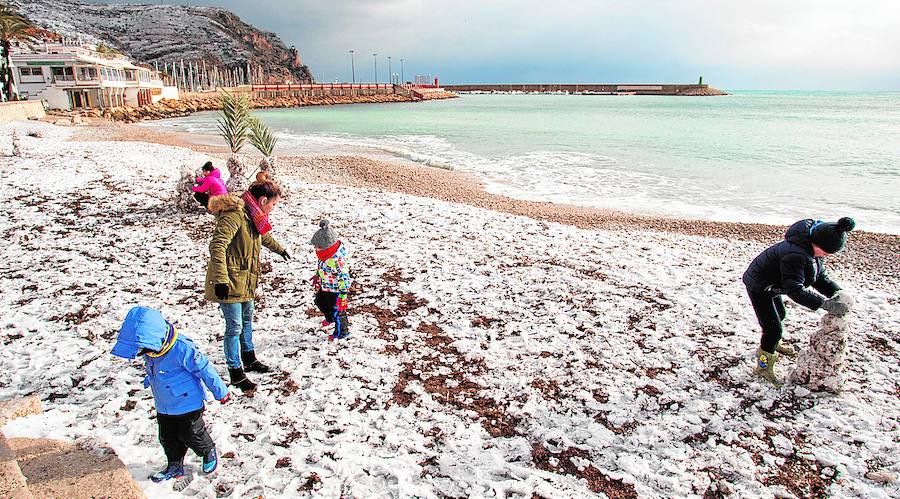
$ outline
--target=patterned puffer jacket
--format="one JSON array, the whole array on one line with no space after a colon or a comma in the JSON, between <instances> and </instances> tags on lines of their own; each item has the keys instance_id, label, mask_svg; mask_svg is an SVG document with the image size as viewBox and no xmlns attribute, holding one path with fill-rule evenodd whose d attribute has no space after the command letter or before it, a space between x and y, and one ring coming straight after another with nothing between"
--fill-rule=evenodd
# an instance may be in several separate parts
<instances>
[{"instance_id":1,"label":"patterned puffer jacket","mask_svg":"<svg viewBox=\"0 0 900 499\"><path fill-rule=\"evenodd\" d=\"M347 293L352 283L352 279L349 274L351 262L345 247L340 241L335 246L322 252L317 252L318 259L317 272L320 287L324 291L342 294Z\"/></svg>"}]
</instances>

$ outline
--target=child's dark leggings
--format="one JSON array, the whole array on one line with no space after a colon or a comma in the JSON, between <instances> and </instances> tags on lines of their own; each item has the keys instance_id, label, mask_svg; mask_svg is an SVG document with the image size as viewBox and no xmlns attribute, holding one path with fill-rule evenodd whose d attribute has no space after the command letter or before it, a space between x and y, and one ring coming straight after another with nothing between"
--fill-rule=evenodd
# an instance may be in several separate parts
<instances>
[{"instance_id":1,"label":"child's dark leggings","mask_svg":"<svg viewBox=\"0 0 900 499\"><path fill-rule=\"evenodd\" d=\"M209 198L209 194L205 193L195 192L194 197L202 206L207 207L208 205Z\"/></svg>"},{"instance_id":2,"label":"child's dark leggings","mask_svg":"<svg viewBox=\"0 0 900 499\"><path fill-rule=\"evenodd\" d=\"M762 330L762 337L760 346L765 352L774 353L776 345L780 341L783 332L782 325L782 321L786 315L786 310L781 295L767 292L756 292L748 289L748 294Z\"/></svg>"},{"instance_id":3,"label":"child's dark leggings","mask_svg":"<svg viewBox=\"0 0 900 499\"><path fill-rule=\"evenodd\" d=\"M336 307L336 302L338 297L337 293L322 291L317 291L315 298L315 304L324 315L327 320L335 323L336 329L338 325L335 319ZM337 315L341 325L341 335L345 335L349 330L349 322L347 312L345 311Z\"/></svg>"},{"instance_id":4,"label":"child's dark leggings","mask_svg":"<svg viewBox=\"0 0 900 499\"><path fill-rule=\"evenodd\" d=\"M159 439L169 463L182 463L188 448L192 450L199 456L204 457L215 446L206 428L202 417L203 409L199 409L182 415L173 415L157 414L157 418L159 430Z\"/></svg>"}]
</instances>

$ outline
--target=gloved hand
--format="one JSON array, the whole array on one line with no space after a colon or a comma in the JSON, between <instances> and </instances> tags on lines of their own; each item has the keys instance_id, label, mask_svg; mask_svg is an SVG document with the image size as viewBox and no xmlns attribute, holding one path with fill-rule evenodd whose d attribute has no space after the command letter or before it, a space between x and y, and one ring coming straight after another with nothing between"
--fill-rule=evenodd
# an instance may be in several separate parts
<instances>
[{"instance_id":1,"label":"gloved hand","mask_svg":"<svg viewBox=\"0 0 900 499\"><path fill-rule=\"evenodd\" d=\"M850 294L843 290L839 290L831 297L836 299L840 296L840 299L846 303L855 304L855 298Z\"/></svg>"},{"instance_id":2,"label":"gloved hand","mask_svg":"<svg viewBox=\"0 0 900 499\"><path fill-rule=\"evenodd\" d=\"M231 396L231 392L227 392L225 396L221 399L218 401L222 404L224 404L228 402L229 401Z\"/></svg>"},{"instance_id":3,"label":"gloved hand","mask_svg":"<svg viewBox=\"0 0 900 499\"><path fill-rule=\"evenodd\" d=\"M824 301L821 308L829 312L838 317L841 317L848 313L849 309L848 305L843 301L838 298L836 295L835 297L827 299Z\"/></svg>"},{"instance_id":4,"label":"gloved hand","mask_svg":"<svg viewBox=\"0 0 900 499\"><path fill-rule=\"evenodd\" d=\"M287 250L285 248L280 255L285 261L287 261L291 260L291 256Z\"/></svg>"},{"instance_id":5,"label":"gloved hand","mask_svg":"<svg viewBox=\"0 0 900 499\"><path fill-rule=\"evenodd\" d=\"M214 289L215 296L220 299L226 299L228 295L228 284L222 283L218 283L220 284L215 284Z\"/></svg>"},{"instance_id":6,"label":"gloved hand","mask_svg":"<svg viewBox=\"0 0 900 499\"><path fill-rule=\"evenodd\" d=\"M313 275L309 280L310 283L314 288L317 291L321 289L321 283L318 274Z\"/></svg>"},{"instance_id":7,"label":"gloved hand","mask_svg":"<svg viewBox=\"0 0 900 499\"><path fill-rule=\"evenodd\" d=\"M346 293L342 293L338 295L336 303L336 307L338 312L343 312L347 310L348 306L348 298Z\"/></svg>"}]
</instances>

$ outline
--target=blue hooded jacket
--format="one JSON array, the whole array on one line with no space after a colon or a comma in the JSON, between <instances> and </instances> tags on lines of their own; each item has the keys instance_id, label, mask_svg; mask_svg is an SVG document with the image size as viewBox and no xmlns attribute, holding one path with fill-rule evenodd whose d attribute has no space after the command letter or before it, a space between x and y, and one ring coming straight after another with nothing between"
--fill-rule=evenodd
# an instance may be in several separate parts
<instances>
[{"instance_id":1,"label":"blue hooded jacket","mask_svg":"<svg viewBox=\"0 0 900 499\"><path fill-rule=\"evenodd\" d=\"M144 307L134 307L128 313L120 329L117 341L112 350L111 354L128 359L135 359L142 348L159 353L166 345L167 338L174 341L166 352L157 357L144 355L146 374L143 385L152 389L158 414L179 415L201 409L204 405L206 397L201 380L218 401L228 394L227 388L211 364L190 339L175 330L158 311Z\"/></svg>"}]
</instances>

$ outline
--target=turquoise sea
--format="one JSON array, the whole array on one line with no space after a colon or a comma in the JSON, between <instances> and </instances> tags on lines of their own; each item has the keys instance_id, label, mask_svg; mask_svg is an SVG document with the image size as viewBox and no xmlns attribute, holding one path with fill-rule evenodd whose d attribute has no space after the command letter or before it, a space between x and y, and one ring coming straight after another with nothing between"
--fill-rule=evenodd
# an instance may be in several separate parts
<instances>
[{"instance_id":1,"label":"turquoise sea","mask_svg":"<svg viewBox=\"0 0 900 499\"><path fill-rule=\"evenodd\" d=\"M804 217L835 219L844 215L854 216L863 230L900 234L900 92L863 93L790 91L737 91L722 97L594 96L562 95L464 95L458 99L418 103L316 107L255 112L281 134L280 155L302 152L371 152L394 155L423 164L472 172L484 179L490 190L515 197L690 218L786 224ZM191 117L149 124L186 131L213 133L216 113L202 113Z\"/></svg>"}]
</instances>

